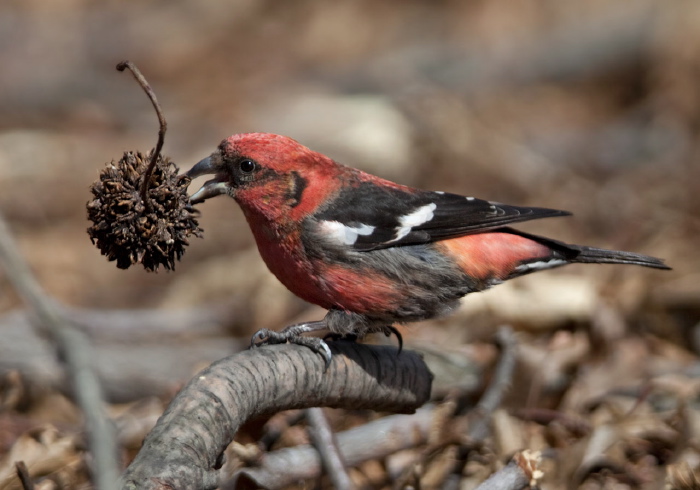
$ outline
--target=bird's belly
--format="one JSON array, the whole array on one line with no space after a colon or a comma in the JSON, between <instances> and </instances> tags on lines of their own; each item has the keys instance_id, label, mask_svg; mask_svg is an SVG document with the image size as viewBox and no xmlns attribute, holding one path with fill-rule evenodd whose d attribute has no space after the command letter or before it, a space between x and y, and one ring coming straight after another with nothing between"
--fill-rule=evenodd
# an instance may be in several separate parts
<instances>
[{"instance_id":1,"label":"bird's belly","mask_svg":"<svg viewBox=\"0 0 700 490\"><path fill-rule=\"evenodd\" d=\"M364 271L356 271L343 266L321 263L312 264L305 260L276 253L271 255L261 254L270 271L293 293L306 301L320 306L326 309L339 309L360 314L370 314L395 310L402 299L394 284L382 275L372 275Z\"/></svg>"},{"instance_id":2,"label":"bird's belly","mask_svg":"<svg viewBox=\"0 0 700 490\"><path fill-rule=\"evenodd\" d=\"M432 245L418 245L373 251L348 253L347 260L324 262L320 268L319 275L324 281L323 287L329 299L336 308L391 322L410 322L439 316L454 308L459 298L474 289L466 276L448 259L436 253Z\"/></svg>"},{"instance_id":3,"label":"bird's belly","mask_svg":"<svg viewBox=\"0 0 700 490\"><path fill-rule=\"evenodd\" d=\"M390 322L407 322L420 320L440 315L455 305L456 300L473 289L462 272L452 261L437 253L430 245L402 247L398 249L348 253L345 257L336 256L333 260L326 260L320 257L309 257L304 251L304 247L294 242L296 236L267 233L258 233L256 239L260 253L270 271L292 292L304 300L327 309L336 309Z\"/></svg>"}]
</instances>

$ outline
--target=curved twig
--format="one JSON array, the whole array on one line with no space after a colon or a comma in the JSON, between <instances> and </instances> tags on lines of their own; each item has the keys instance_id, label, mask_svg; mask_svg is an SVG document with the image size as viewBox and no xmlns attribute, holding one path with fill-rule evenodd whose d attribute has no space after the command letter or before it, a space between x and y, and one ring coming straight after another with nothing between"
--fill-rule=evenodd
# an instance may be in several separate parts
<instances>
[{"instance_id":1,"label":"curved twig","mask_svg":"<svg viewBox=\"0 0 700 490\"><path fill-rule=\"evenodd\" d=\"M117 70L122 71L128 68L151 101L157 115L159 123L159 128L157 144L153 152L148 166L143 176L140 189L141 198L144 203L147 212L152 212L152 206L148 194L148 190L151 178L158 158L163 147L165 134L167 129L167 122L153 90L150 85L135 64L125 59L116 66Z\"/></svg>"},{"instance_id":2,"label":"curved twig","mask_svg":"<svg viewBox=\"0 0 700 490\"><path fill-rule=\"evenodd\" d=\"M402 413L411 413L429 399L432 377L419 355L405 351L398 357L395 348L363 345L345 342L330 343L333 354L332 362L326 371L322 357L307 348L289 344L263 347L243 352L217 362L198 374L175 398L146 439L141 450L123 476L123 489L141 489L190 488L211 489L218 487L223 452L242 423L251 418L284 410L318 406L345 407Z\"/></svg>"}]
</instances>

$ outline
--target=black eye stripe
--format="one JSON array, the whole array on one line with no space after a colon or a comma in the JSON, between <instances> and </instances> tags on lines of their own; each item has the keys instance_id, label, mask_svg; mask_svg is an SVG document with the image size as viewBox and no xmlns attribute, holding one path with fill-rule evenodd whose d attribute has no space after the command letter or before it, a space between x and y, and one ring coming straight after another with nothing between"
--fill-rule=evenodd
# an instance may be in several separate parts
<instances>
[{"instance_id":1,"label":"black eye stripe","mask_svg":"<svg viewBox=\"0 0 700 490\"><path fill-rule=\"evenodd\" d=\"M287 197L290 207L296 207L301 201L304 191L308 184L307 180L302 177L298 172L292 171L291 173L292 181Z\"/></svg>"}]
</instances>

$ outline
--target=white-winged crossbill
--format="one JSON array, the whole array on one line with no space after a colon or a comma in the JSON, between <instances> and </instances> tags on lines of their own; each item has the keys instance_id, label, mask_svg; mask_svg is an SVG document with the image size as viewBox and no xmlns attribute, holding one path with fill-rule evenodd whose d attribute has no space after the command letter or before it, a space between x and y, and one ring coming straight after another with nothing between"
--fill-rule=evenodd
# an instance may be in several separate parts
<instances>
[{"instance_id":1,"label":"white-winged crossbill","mask_svg":"<svg viewBox=\"0 0 700 490\"><path fill-rule=\"evenodd\" d=\"M371 332L397 333L393 324L429 319L449 313L465 295L529 273L573 263L631 264L668 270L662 260L640 254L575 245L518 231L507 226L525 220L570 215L564 211L543 208L512 206L449 193L410 188L343 165L284 136L261 133L233 135L223 141L212 155L199 162L186 174L193 178L207 174L215 174L190 198L194 204L224 193L235 199L243 210L261 255L271 272L294 294L329 311L323 320L290 326L279 332L263 329L254 334L252 344L292 342L312 347L330 361L330 351L323 340L301 334L327 328L333 335L361 337Z\"/></svg>"}]
</instances>

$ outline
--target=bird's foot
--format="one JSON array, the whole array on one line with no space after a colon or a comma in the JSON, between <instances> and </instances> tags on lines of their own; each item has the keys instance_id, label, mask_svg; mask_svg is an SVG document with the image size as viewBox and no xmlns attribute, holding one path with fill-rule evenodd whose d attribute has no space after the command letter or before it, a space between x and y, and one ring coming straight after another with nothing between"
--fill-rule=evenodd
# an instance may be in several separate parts
<instances>
[{"instance_id":1,"label":"bird's foot","mask_svg":"<svg viewBox=\"0 0 700 490\"><path fill-rule=\"evenodd\" d=\"M305 337L301 334L322 330L327 328L324 321L318 321L316 322L308 322L291 325L278 332L270 329L262 329L257 331L251 338L251 348L258 347L264 345L270 345L288 343L305 346L322 356L325 362L326 370L330 364L332 357L331 351L324 339L316 337Z\"/></svg>"}]
</instances>

